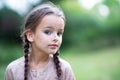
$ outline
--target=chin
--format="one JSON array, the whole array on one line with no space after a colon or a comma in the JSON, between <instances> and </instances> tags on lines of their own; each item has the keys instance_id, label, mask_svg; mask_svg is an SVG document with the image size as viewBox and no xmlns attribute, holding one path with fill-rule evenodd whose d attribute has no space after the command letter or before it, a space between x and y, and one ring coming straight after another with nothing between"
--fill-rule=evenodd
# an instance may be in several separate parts
<instances>
[{"instance_id":1,"label":"chin","mask_svg":"<svg viewBox=\"0 0 120 80\"><path fill-rule=\"evenodd\" d=\"M58 51L51 51L50 54L54 54L53 55Z\"/></svg>"}]
</instances>

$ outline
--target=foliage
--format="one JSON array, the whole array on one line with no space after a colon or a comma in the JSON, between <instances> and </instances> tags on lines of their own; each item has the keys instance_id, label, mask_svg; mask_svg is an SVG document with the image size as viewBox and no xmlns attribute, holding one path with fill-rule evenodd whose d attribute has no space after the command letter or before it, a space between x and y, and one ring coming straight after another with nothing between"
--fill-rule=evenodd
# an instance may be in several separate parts
<instances>
[{"instance_id":1,"label":"foliage","mask_svg":"<svg viewBox=\"0 0 120 80\"><path fill-rule=\"evenodd\" d=\"M5 7L1 10L0 11L0 25L1 23L0 28L0 32L1 32L0 36L0 40L14 42L19 40L20 31L19 31L22 24L21 25L22 19L22 17L15 12L6 7Z\"/></svg>"},{"instance_id":2,"label":"foliage","mask_svg":"<svg viewBox=\"0 0 120 80\"><path fill-rule=\"evenodd\" d=\"M100 4L96 4L94 8L90 10L87 10L80 5L78 4L77 0L48 0L50 1L51 1L61 7L65 14L66 18L66 24L65 31L63 36L63 40L61 57L62 57L68 61L69 61L72 66L74 72L76 77L76 80L118 80L120 79L119 74L120 76L120 58L119 60L120 52L119 47L115 48L112 46L120 45L120 14L120 3L116 0L103 0L102 4L106 5L108 7L109 11L110 12L108 16L104 17L99 14L98 9ZM19 15L15 12L7 7L5 7L0 10L0 55L1 53L0 60L0 79L4 80L3 79L4 72L6 67L8 63L17 58L18 58L23 55L21 46L15 44L20 43L19 45L21 44L19 35L20 35L20 26L22 26L24 17ZM47 0L42 0L42 1L35 5L30 4L33 7L47 1L49 1ZM114 48L108 48L109 46ZM99 50L100 48L105 50ZM92 52L90 51L95 50ZM15 45L13 45L14 42Z\"/></svg>"},{"instance_id":3,"label":"foliage","mask_svg":"<svg viewBox=\"0 0 120 80\"><path fill-rule=\"evenodd\" d=\"M84 8L79 4L78 4L77 0L71 0L73 1L65 0L49 0L50 1L51 1L61 7L65 14L66 18L66 25L64 34L63 38L63 42L62 46L63 48L71 46L79 47L82 49L93 49L105 47L111 46L118 45L120 44L119 39L120 41L120 22L119 24L120 18L120 8L119 10L120 4L115 0L110 1L108 0L104 0L101 4L102 4L106 5L109 9L110 14L106 17L101 16L98 11L99 6L100 4L96 4L94 8L90 10L87 10ZM1 42L6 40L7 42L11 42L20 43L20 36L19 38L20 32L20 26L22 26L22 20L24 19L24 15L23 17L19 15L15 12L11 10L6 7L4 7L0 12L0 21L1 25L0 30L1 34L0 35L0 40ZM31 4L32 8L33 7L42 3L48 1L48 0L43 0L38 3L39 4L33 5ZM91 46L92 44L92 48Z\"/></svg>"},{"instance_id":4,"label":"foliage","mask_svg":"<svg viewBox=\"0 0 120 80\"><path fill-rule=\"evenodd\" d=\"M120 22L119 24L120 18L120 11L118 7L120 6L120 4L119 4L114 1L112 1L107 0L102 3L109 7L110 13L108 16L104 17L98 14L100 13L96 12L98 11L99 4L97 5L92 9L88 11L84 9L75 1L70 1L72 2L67 1L61 4L63 6L62 9L64 10L67 20L64 36L65 34L63 43L69 46L71 44L73 46L78 46L83 48L85 45L85 49L92 49L93 46L93 49L100 48L102 48L104 46L109 47L107 46L112 46L120 44L119 39L120 41ZM106 3L108 3L109 4L104 4ZM113 2L115 3L113 4L112 2ZM91 46L92 44L92 48Z\"/></svg>"}]
</instances>

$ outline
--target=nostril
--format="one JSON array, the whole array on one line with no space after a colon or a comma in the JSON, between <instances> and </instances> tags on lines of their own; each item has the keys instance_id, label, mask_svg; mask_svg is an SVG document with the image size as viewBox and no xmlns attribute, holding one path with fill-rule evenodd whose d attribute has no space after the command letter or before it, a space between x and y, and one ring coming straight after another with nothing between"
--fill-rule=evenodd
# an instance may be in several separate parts
<instances>
[{"instance_id":1,"label":"nostril","mask_svg":"<svg viewBox=\"0 0 120 80\"><path fill-rule=\"evenodd\" d=\"M58 38L56 37L54 37L53 41L56 42L58 41Z\"/></svg>"}]
</instances>

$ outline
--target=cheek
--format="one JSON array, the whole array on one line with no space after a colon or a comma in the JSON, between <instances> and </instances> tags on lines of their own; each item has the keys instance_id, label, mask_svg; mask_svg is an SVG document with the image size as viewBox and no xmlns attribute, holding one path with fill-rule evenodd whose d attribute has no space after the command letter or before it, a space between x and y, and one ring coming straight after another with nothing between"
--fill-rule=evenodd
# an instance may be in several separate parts
<instances>
[{"instance_id":1,"label":"cheek","mask_svg":"<svg viewBox=\"0 0 120 80\"><path fill-rule=\"evenodd\" d=\"M59 42L61 45L62 41L62 37L60 37Z\"/></svg>"},{"instance_id":2,"label":"cheek","mask_svg":"<svg viewBox=\"0 0 120 80\"><path fill-rule=\"evenodd\" d=\"M36 34L36 38L37 42L41 42L41 44L44 40L44 37L41 32L40 32Z\"/></svg>"},{"instance_id":3,"label":"cheek","mask_svg":"<svg viewBox=\"0 0 120 80\"><path fill-rule=\"evenodd\" d=\"M62 41L62 37L59 41L59 49L61 47Z\"/></svg>"},{"instance_id":4,"label":"cheek","mask_svg":"<svg viewBox=\"0 0 120 80\"><path fill-rule=\"evenodd\" d=\"M50 41L50 37L41 32L42 33L38 33L40 34L36 37L42 42L48 42L49 39Z\"/></svg>"}]
</instances>

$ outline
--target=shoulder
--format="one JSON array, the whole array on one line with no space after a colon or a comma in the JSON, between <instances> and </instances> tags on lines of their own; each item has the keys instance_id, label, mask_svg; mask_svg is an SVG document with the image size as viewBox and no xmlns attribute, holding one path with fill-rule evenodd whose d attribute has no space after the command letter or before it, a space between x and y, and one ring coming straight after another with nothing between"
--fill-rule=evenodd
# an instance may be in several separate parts
<instances>
[{"instance_id":1,"label":"shoulder","mask_svg":"<svg viewBox=\"0 0 120 80\"><path fill-rule=\"evenodd\" d=\"M66 60L59 57L58 56L61 68L66 69L67 68L71 68L71 67L68 61L66 61ZM53 63L54 64L53 56L50 56Z\"/></svg>"},{"instance_id":2,"label":"shoulder","mask_svg":"<svg viewBox=\"0 0 120 80\"><path fill-rule=\"evenodd\" d=\"M9 64L8 65L5 72L5 80L12 80L17 79L15 78L20 76L20 74L23 74L24 62L24 57L22 57L20 58L16 60L15 60ZM22 78L22 77L21 76L21 78Z\"/></svg>"},{"instance_id":3,"label":"shoulder","mask_svg":"<svg viewBox=\"0 0 120 80\"><path fill-rule=\"evenodd\" d=\"M60 58L61 66L61 68L63 72L63 79L68 80L75 80L75 77L72 69L71 66L68 61L64 60L65 59Z\"/></svg>"},{"instance_id":4,"label":"shoulder","mask_svg":"<svg viewBox=\"0 0 120 80\"><path fill-rule=\"evenodd\" d=\"M67 69L71 69L71 67L68 61L66 61L66 60L59 57L60 65L62 70L65 71ZM51 58L54 65L54 63L53 56L51 56Z\"/></svg>"},{"instance_id":5,"label":"shoulder","mask_svg":"<svg viewBox=\"0 0 120 80\"><path fill-rule=\"evenodd\" d=\"M61 58L59 58L61 65L61 67L67 68L71 68L70 63L67 61Z\"/></svg>"},{"instance_id":6,"label":"shoulder","mask_svg":"<svg viewBox=\"0 0 120 80\"><path fill-rule=\"evenodd\" d=\"M23 66L24 64L24 57L20 57L22 58L19 58L15 60L8 64L7 69L12 69L13 68L14 69L20 66Z\"/></svg>"},{"instance_id":7,"label":"shoulder","mask_svg":"<svg viewBox=\"0 0 120 80\"><path fill-rule=\"evenodd\" d=\"M61 58L59 58L61 67L62 70L65 71L66 74L68 72L73 73L71 66L69 62Z\"/></svg>"}]
</instances>

